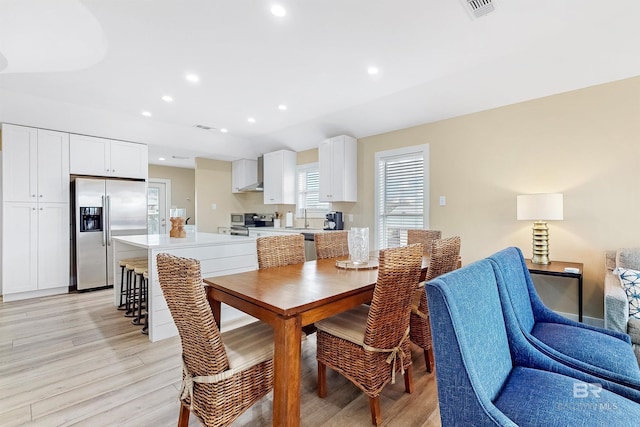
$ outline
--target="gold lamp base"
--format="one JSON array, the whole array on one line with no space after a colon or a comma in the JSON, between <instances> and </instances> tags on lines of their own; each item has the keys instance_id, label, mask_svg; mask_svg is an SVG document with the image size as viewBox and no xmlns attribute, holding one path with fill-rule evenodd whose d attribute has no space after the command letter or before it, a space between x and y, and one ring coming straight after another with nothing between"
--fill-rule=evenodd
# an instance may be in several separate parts
<instances>
[{"instance_id":1,"label":"gold lamp base","mask_svg":"<svg viewBox=\"0 0 640 427\"><path fill-rule=\"evenodd\" d=\"M549 256L549 247L548 243L549 229L546 221L535 221L533 225L533 256L531 262L534 264L546 265L550 263Z\"/></svg>"}]
</instances>

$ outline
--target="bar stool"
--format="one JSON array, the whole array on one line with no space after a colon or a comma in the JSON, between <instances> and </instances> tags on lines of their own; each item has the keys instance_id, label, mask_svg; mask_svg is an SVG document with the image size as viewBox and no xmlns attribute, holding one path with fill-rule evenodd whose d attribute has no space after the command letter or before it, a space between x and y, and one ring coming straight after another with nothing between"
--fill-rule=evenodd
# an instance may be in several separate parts
<instances>
[{"instance_id":1,"label":"bar stool","mask_svg":"<svg viewBox=\"0 0 640 427\"><path fill-rule=\"evenodd\" d=\"M143 275L145 294L145 302L146 300L145 309L145 314L144 319L145 317L144 325L141 332L145 335L148 335L149 315L148 291L148 271L144 271Z\"/></svg>"},{"instance_id":2,"label":"bar stool","mask_svg":"<svg viewBox=\"0 0 640 427\"><path fill-rule=\"evenodd\" d=\"M147 266L147 260L142 260L134 261L125 265L126 275L127 273L126 284L125 307L126 308L125 317L136 317L136 302L138 298L136 291L137 276L135 273L135 269L145 267Z\"/></svg>"},{"instance_id":3,"label":"bar stool","mask_svg":"<svg viewBox=\"0 0 640 427\"><path fill-rule=\"evenodd\" d=\"M123 297L126 297L127 294L125 284L125 273L126 265L136 262L142 261L147 262L147 258L141 257L136 258L128 258L119 260L119 265L121 268L121 278L120 289L118 310L125 310L126 308L125 304L123 301Z\"/></svg>"},{"instance_id":4,"label":"bar stool","mask_svg":"<svg viewBox=\"0 0 640 427\"><path fill-rule=\"evenodd\" d=\"M148 265L142 266L136 266L134 270L135 275L133 289L134 287L134 313L135 311L137 302L137 316L133 319L131 323L135 325L142 325L142 320L143 316L142 309L144 304L146 310L146 281L144 277L146 273L148 276ZM137 282L137 288L135 287Z\"/></svg>"}]
</instances>

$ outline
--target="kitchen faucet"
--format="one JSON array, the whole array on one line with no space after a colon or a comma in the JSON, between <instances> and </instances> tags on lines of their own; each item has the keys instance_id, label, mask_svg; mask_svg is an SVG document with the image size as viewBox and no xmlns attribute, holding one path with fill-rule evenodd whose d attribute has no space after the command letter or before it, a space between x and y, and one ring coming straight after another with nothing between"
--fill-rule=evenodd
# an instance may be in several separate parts
<instances>
[{"instance_id":1,"label":"kitchen faucet","mask_svg":"<svg viewBox=\"0 0 640 427\"><path fill-rule=\"evenodd\" d=\"M309 226L309 225L307 217L307 210L305 207L304 212L304 227L306 230Z\"/></svg>"}]
</instances>

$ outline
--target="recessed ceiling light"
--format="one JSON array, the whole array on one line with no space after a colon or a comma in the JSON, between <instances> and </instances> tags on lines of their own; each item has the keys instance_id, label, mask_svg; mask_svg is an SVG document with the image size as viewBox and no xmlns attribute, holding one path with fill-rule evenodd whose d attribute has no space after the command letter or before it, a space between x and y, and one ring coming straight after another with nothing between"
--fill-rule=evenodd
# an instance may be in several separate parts
<instances>
[{"instance_id":1,"label":"recessed ceiling light","mask_svg":"<svg viewBox=\"0 0 640 427\"><path fill-rule=\"evenodd\" d=\"M278 107L279 110L283 111L287 110L287 106L283 104L280 104Z\"/></svg>"},{"instance_id":2,"label":"recessed ceiling light","mask_svg":"<svg viewBox=\"0 0 640 427\"><path fill-rule=\"evenodd\" d=\"M229 130L225 128L221 128L220 131L220 132L225 133L229 132L227 131Z\"/></svg>"},{"instance_id":3,"label":"recessed ceiling light","mask_svg":"<svg viewBox=\"0 0 640 427\"><path fill-rule=\"evenodd\" d=\"M161 99L166 102L168 102L168 103L173 101L173 98L172 97L168 95L163 95Z\"/></svg>"},{"instance_id":4,"label":"recessed ceiling light","mask_svg":"<svg viewBox=\"0 0 640 427\"><path fill-rule=\"evenodd\" d=\"M146 117L150 117L153 115L148 111L142 111L142 113L141 114Z\"/></svg>"},{"instance_id":5,"label":"recessed ceiling light","mask_svg":"<svg viewBox=\"0 0 640 427\"><path fill-rule=\"evenodd\" d=\"M250 117L247 119L249 123L254 123L256 122L255 118L251 117Z\"/></svg>"},{"instance_id":6,"label":"recessed ceiling light","mask_svg":"<svg viewBox=\"0 0 640 427\"><path fill-rule=\"evenodd\" d=\"M278 4L274 4L276 5L272 5L271 9L270 9L272 14L278 17L282 17L286 15L286 9L282 6Z\"/></svg>"},{"instance_id":7,"label":"recessed ceiling light","mask_svg":"<svg viewBox=\"0 0 640 427\"><path fill-rule=\"evenodd\" d=\"M187 80L193 83L197 83L200 80L198 76L194 74L188 74L185 76L186 80Z\"/></svg>"},{"instance_id":8,"label":"recessed ceiling light","mask_svg":"<svg viewBox=\"0 0 640 427\"><path fill-rule=\"evenodd\" d=\"M377 67L373 66L372 66L368 68L367 71L369 75L375 75L379 73L379 69Z\"/></svg>"},{"instance_id":9,"label":"recessed ceiling light","mask_svg":"<svg viewBox=\"0 0 640 427\"><path fill-rule=\"evenodd\" d=\"M164 161L167 160L163 157L159 157L158 160L160 161Z\"/></svg>"}]
</instances>

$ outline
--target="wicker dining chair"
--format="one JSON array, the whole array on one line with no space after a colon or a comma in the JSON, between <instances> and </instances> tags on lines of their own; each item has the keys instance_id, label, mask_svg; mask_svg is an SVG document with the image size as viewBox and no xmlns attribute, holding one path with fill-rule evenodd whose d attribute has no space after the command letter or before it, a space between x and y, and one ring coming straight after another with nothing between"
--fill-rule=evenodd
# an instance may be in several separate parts
<instances>
[{"instance_id":1,"label":"wicker dining chair","mask_svg":"<svg viewBox=\"0 0 640 427\"><path fill-rule=\"evenodd\" d=\"M424 351L425 364L427 372L433 372L434 357L432 343L432 337L428 306L425 289L423 280L415 291L410 319L410 340ZM431 251L429 266L426 273L426 277L420 279L427 281L460 267L460 237L456 236L448 238L432 240L431 245Z\"/></svg>"},{"instance_id":2,"label":"wicker dining chair","mask_svg":"<svg viewBox=\"0 0 640 427\"><path fill-rule=\"evenodd\" d=\"M165 254L157 254L157 267L160 286L181 338L183 379L180 397L179 427L188 425L190 410L206 426L227 426L246 410L273 389L274 372L273 367L273 329L267 324L258 321L220 334L207 300L201 277L199 261Z\"/></svg>"},{"instance_id":3,"label":"wicker dining chair","mask_svg":"<svg viewBox=\"0 0 640 427\"><path fill-rule=\"evenodd\" d=\"M440 230L414 229L408 229L407 232L407 244L423 243L424 253L428 255L431 253L431 242L437 239L441 239L442 234Z\"/></svg>"},{"instance_id":4,"label":"wicker dining chair","mask_svg":"<svg viewBox=\"0 0 640 427\"><path fill-rule=\"evenodd\" d=\"M292 264L305 263L304 238L303 234L289 234L287 235L282 235L259 237L256 239L257 249L257 253L259 269L284 266Z\"/></svg>"},{"instance_id":5,"label":"wicker dining chair","mask_svg":"<svg viewBox=\"0 0 640 427\"><path fill-rule=\"evenodd\" d=\"M314 239L317 259L322 259L340 257L349 255L348 236L348 231L331 231L327 232L314 234Z\"/></svg>"},{"instance_id":6,"label":"wicker dining chair","mask_svg":"<svg viewBox=\"0 0 640 427\"><path fill-rule=\"evenodd\" d=\"M333 369L347 378L363 391L369 398L372 423L378 426L382 421L379 396L386 384L394 382L396 370L404 374L405 392L412 393L411 360L409 333L409 321L411 302L420 274L423 251L421 243L397 248L380 250L378 273L371 306L363 305L320 321L316 322L317 332L316 348L318 365L318 396L325 397L327 392L326 381L326 367Z\"/></svg>"}]
</instances>

